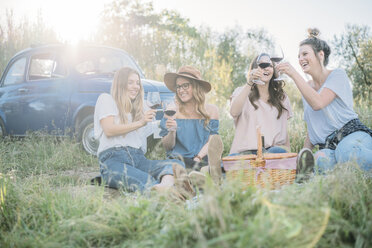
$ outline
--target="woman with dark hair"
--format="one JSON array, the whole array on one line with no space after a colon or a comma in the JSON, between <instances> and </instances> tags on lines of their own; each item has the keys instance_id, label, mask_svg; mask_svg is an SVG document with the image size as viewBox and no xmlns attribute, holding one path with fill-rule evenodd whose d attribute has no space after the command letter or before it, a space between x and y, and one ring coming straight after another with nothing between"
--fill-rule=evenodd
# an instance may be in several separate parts
<instances>
[{"instance_id":1,"label":"woman with dark hair","mask_svg":"<svg viewBox=\"0 0 372 248\"><path fill-rule=\"evenodd\" d=\"M247 83L243 86L236 88L231 97L231 102L230 113L234 120L235 128L235 133L230 152L230 155L247 154L256 154L257 150L257 133L256 128L259 126L264 137L264 142L263 146L266 152L273 153L284 153L290 150L290 143L287 128L288 119L292 117L292 112L289 99L283 89L284 81L275 81L275 70L268 54L263 53L256 57L251 64L247 76Z\"/></svg>"},{"instance_id":2,"label":"woman with dark hair","mask_svg":"<svg viewBox=\"0 0 372 248\"><path fill-rule=\"evenodd\" d=\"M331 51L328 45L325 41L318 38L319 30L315 29L309 29L309 37L300 43L298 59L303 72L311 76L312 80L306 82L300 74L288 63L282 63L277 66L276 69L286 74L293 79L303 98L304 108L304 118L307 124L307 136L304 145L310 157L312 146L319 145L319 150L315 155L316 161L320 171L328 170L333 168L335 164L355 160L362 169L367 170L371 170L372 166L372 130L363 125L358 118L358 116L353 109L353 99L351 85L350 81L346 73L343 69L338 69L330 70L326 68ZM309 166L314 166L311 162Z\"/></svg>"},{"instance_id":3,"label":"woman with dark hair","mask_svg":"<svg viewBox=\"0 0 372 248\"><path fill-rule=\"evenodd\" d=\"M139 73L133 69L125 67L118 70L115 74L111 90L111 94L103 93L98 97L95 109L94 118L94 131L96 139L99 139L98 155L102 177L109 187L116 188L122 187L130 191L152 189L161 190L173 188L174 182L173 171L172 166L177 168L177 171L181 171L184 166L182 162L178 160L149 160L143 155L146 151L146 139L151 133L152 127L150 126L155 115L155 110L144 110L143 99L144 95L143 88L140 78Z\"/></svg>"}]
</instances>

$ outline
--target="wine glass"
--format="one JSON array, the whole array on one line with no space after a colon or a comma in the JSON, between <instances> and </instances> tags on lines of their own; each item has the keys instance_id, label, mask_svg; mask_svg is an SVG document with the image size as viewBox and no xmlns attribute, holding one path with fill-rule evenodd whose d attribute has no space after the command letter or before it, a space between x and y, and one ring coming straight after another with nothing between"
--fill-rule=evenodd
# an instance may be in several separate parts
<instances>
[{"instance_id":1,"label":"wine glass","mask_svg":"<svg viewBox=\"0 0 372 248\"><path fill-rule=\"evenodd\" d=\"M276 45L270 57L271 57L271 61L276 64L280 63L283 59L284 58L284 54L282 49L280 45ZM273 80L276 81L280 81L285 79L283 75L279 72L278 71L278 76Z\"/></svg>"},{"instance_id":2,"label":"wine glass","mask_svg":"<svg viewBox=\"0 0 372 248\"><path fill-rule=\"evenodd\" d=\"M161 106L161 102L160 93L158 92L148 92L146 102L149 108L150 107L152 109L157 109Z\"/></svg>"},{"instance_id":3,"label":"wine glass","mask_svg":"<svg viewBox=\"0 0 372 248\"><path fill-rule=\"evenodd\" d=\"M163 104L164 114L168 116L169 118L173 119L173 118L177 111L177 107L174 101L172 100L166 100L162 102L164 103ZM173 131L177 129L175 128L170 128L169 131Z\"/></svg>"},{"instance_id":4,"label":"wine glass","mask_svg":"<svg viewBox=\"0 0 372 248\"><path fill-rule=\"evenodd\" d=\"M161 105L161 101L160 94L159 92L148 92L146 102L149 108L157 110ZM154 119L155 121L155 118Z\"/></svg>"},{"instance_id":5,"label":"wine glass","mask_svg":"<svg viewBox=\"0 0 372 248\"><path fill-rule=\"evenodd\" d=\"M164 112L167 116L172 117L176 114L177 111L175 102L171 100L165 100L167 101L163 101L163 106Z\"/></svg>"},{"instance_id":6,"label":"wine glass","mask_svg":"<svg viewBox=\"0 0 372 248\"><path fill-rule=\"evenodd\" d=\"M265 53L260 53L260 54L257 58L256 62L258 66L262 69L264 69L268 67L269 65L270 67L270 63L265 62L261 62L260 64L260 59L264 56L266 56ZM252 80L252 82L258 85L265 85L265 83L259 79L254 79L256 80Z\"/></svg>"}]
</instances>

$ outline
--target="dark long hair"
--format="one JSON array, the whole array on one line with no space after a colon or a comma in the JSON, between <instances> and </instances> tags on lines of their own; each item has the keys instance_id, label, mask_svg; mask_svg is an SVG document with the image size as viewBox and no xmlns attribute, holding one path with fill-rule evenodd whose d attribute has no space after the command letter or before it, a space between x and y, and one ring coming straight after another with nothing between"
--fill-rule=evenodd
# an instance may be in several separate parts
<instances>
[{"instance_id":1,"label":"dark long hair","mask_svg":"<svg viewBox=\"0 0 372 248\"><path fill-rule=\"evenodd\" d=\"M270 80L268 89L269 93L269 96L268 103L277 108L278 112L277 120L282 115L283 109L289 111L283 106L282 101L285 99L286 95L283 89L284 85L285 85L284 81L274 81L274 80L276 73L275 68L273 68L274 70L273 76ZM251 91L248 97L251 103L254 107L256 109L258 109L258 107L255 103L260 97L260 95L256 84L253 84ZM251 64L250 63L250 67L249 71L253 71L251 70L258 68L257 58L260 56L266 56L271 57L267 54L263 53L255 57Z\"/></svg>"},{"instance_id":2,"label":"dark long hair","mask_svg":"<svg viewBox=\"0 0 372 248\"><path fill-rule=\"evenodd\" d=\"M331 50L329 46L325 41L318 38L320 32L318 29L314 28L313 29L309 28L308 31L308 38L300 42L300 46L305 45L310 45L312 48L319 61L321 61L320 60L317 54L318 52L323 51L324 53L324 59L323 63L326 67L329 61L329 55L331 54Z\"/></svg>"}]
</instances>

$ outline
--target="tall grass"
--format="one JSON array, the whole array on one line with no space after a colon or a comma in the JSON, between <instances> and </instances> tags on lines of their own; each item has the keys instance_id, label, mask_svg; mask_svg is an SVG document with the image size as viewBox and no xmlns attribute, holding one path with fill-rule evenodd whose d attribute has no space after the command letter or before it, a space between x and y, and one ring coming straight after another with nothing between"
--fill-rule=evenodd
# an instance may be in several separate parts
<instances>
[{"instance_id":1,"label":"tall grass","mask_svg":"<svg viewBox=\"0 0 372 248\"><path fill-rule=\"evenodd\" d=\"M101 247L105 246L136 247L311 247L315 245L322 247L338 247L347 246L368 247L372 244L372 179L351 164L342 166L326 176L315 176L311 182L303 185L291 185L276 191L258 190L253 188L243 191L238 183L226 182L219 191L212 186L208 187L198 201L185 203L173 201L156 195L151 196L122 194L122 196L112 199L105 197L104 187L88 186L84 182L64 181L59 177L30 176L23 180L17 178L9 179L6 185L8 192L0 214L1 247Z\"/></svg>"},{"instance_id":2,"label":"tall grass","mask_svg":"<svg viewBox=\"0 0 372 248\"><path fill-rule=\"evenodd\" d=\"M74 141L69 139L61 139L45 136L32 136L17 140L4 139L0 143L0 247L352 247L372 247L372 179L370 174L359 170L355 164L351 163L338 165L335 170L325 175L316 175L307 183L299 185L294 184L275 191L263 189L250 188L243 190L239 182L224 181L223 187L217 188L210 183L198 199L185 202L176 201L164 196L149 193L144 195L119 191L119 197L114 197L103 187L89 185L89 177L83 176L88 172L98 172L98 164L96 158L86 155ZM296 110L293 118L290 122L291 151L298 151L302 146L305 135L305 125L302 120L302 113ZM224 155L228 153L233 136L233 122L224 111L221 115L221 132L225 145ZM356 108L363 122L371 127L371 110L366 106L357 104ZM164 158L164 151L160 145L148 156L154 158Z\"/></svg>"}]
</instances>

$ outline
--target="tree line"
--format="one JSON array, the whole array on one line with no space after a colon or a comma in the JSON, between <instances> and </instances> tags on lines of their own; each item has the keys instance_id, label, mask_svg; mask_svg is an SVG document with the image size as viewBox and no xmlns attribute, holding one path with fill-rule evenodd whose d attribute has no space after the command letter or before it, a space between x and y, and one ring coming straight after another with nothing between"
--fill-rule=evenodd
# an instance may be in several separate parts
<instances>
[{"instance_id":1,"label":"tree line","mask_svg":"<svg viewBox=\"0 0 372 248\"><path fill-rule=\"evenodd\" d=\"M191 25L189 20L176 11L166 9L160 12L155 12L152 3L139 0L114 0L103 9L102 17L95 33L90 39L83 42L117 47L123 49L133 56L144 71L147 77L161 81L165 72L177 70L180 65L191 64L199 68L206 79L213 83L212 102L223 103L230 96L234 88L244 83L247 68L252 59L262 48L269 49L273 47L274 42L270 34L265 29L252 29L244 30L238 26L220 33L214 32L208 27L196 27ZM334 53L341 66L345 68L353 82L354 96L369 97L372 87L372 38L369 26L347 25L344 33L334 37L331 43ZM2 73L9 59L17 52L34 44L44 44L61 42L55 31L46 25L40 11L33 22L25 18L17 22L13 10L6 10L0 22L0 73Z\"/></svg>"}]
</instances>

